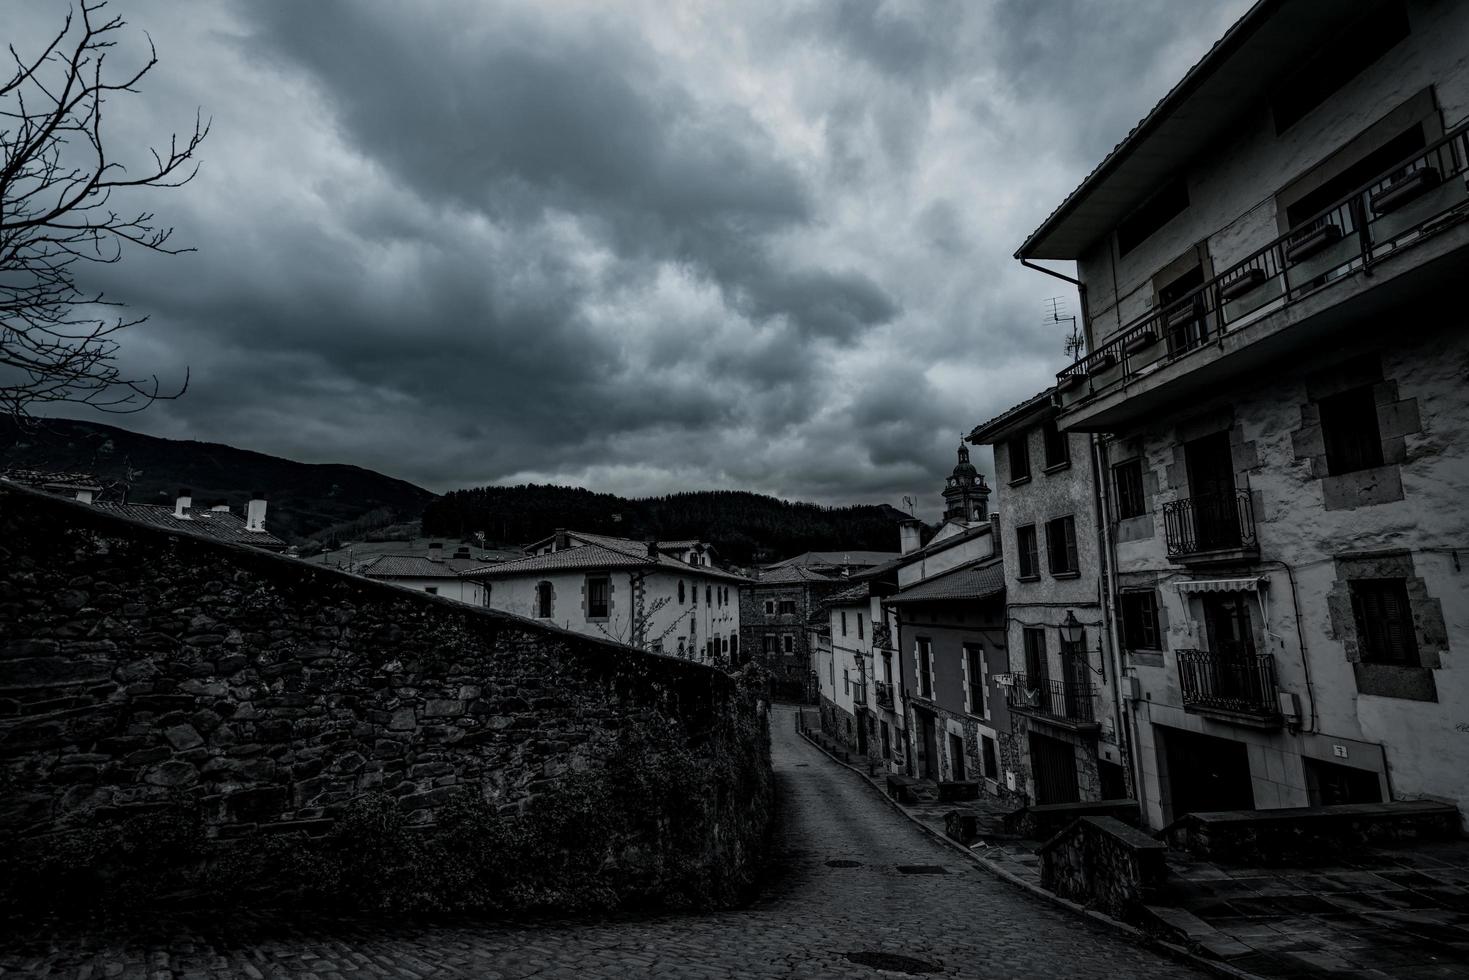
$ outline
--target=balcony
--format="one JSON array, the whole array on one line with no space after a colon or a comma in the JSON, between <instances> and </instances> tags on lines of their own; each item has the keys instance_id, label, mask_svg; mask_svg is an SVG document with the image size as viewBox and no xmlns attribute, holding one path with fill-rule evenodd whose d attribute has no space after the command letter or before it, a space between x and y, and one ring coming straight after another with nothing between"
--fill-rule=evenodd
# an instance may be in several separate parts
<instances>
[{"instance_id":1,"label":"balcony","mask_svg":"<svg viewBox=\"0 0 1469 980\"><path fill-rule=\"evenodd\" d=\"M1011 682L1007 692L1007 703L1011 710L1045 719L1073 729L1099 729L1095 714L1096 691L1092 684L1060 681L1042 677L1033 679L1024 674L1010 674Z\"/></svg>"},{"instance_id":2,"label":"balcony","mask_svg":"<svg viewBox=\"0 0 1469 980\"><path fill-rule=\"evenodd\" d=\"M1281 724L1273 655L1247 652L1220 652L1186 649L1175 652L1185 710L1257 727L1275 728Z\"/></svg>"},{"instance_id":3,"label":"balcony","mask_svg":"<svg viewBox=\"0 0 1469 980\"><path fill-rule=\"evenodd\" d=\"M1063 428L1104 432L1198 390L1200 384L1220 382L1280 362L1296 345L1330 341L1334 331L1431 290L1455 287L1462 274L1462 250L1469 245L1469 124L1465 124L1175 301L1134 319L1098 348L1057 375Z\"/></svg>"},{"instance_id":4,"label":"balcony","mask_svg":"<svg viewBox=\"0 0 1469 980\"><path fill-rule=\"evenodd\" d=\"M892 685L879 681L875 683L875 691L876 703L879 708L889 710L893 710L894 704Z\"/></svg>"},{"instance_id":5,"label":"balcony","mask_svg":"<svg viewBox=\"0 0 1469 980\"><path fill-rule=\"evenodd\" d=\"M1162 509L1168 558L1186 564L1218 563L1256 558L1259 552L1250 490L1236 490L1227 494L1208 494L1178 499L1164 504Z\"/></svg>"}]
</instances>

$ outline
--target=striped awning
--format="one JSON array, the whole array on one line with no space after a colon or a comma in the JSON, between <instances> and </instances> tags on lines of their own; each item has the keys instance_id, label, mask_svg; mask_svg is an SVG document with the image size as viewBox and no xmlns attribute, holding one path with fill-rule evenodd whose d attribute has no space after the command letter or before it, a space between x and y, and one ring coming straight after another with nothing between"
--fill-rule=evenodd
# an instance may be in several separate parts
<instances>
[{"instance_id":1,"label":"striped awning","mask_svg":"<svg viewBox=\"0 0 1469 980\"><path fill-rule=\"evenodd\" d=\"M1177 590L1182 593L1225 592L1258 591L1264 579L1258 577L1245 578L1202 580L1187 580L1176 583Z\"/></svg>"}]
</instances>

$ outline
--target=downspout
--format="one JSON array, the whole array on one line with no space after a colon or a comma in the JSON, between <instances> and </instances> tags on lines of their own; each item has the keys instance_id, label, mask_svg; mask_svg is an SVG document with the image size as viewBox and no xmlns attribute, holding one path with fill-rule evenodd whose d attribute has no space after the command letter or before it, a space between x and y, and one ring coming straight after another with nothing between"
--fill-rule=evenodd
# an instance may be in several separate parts
<instances>
[{"instance_id":1,"label":"downspout","mask_svg":"<svg viewBox=\"0 0 1469 980\"><path fill-rule=\"evenodd\" d=\"M1117 589L1115 543L1108 481L1103 477L1106 472L1106 446L1097 433L1091 433L1092 450L1091 459L1095 486L1094 501L1097 511L1105 583L1102 610L1112 662L1114 712L1121 735L1126 767L1132 781L1134 797L1141 801L1142 785L1130 716L1123 703L1122 685L1124 677L1116 615Z\"/></svg>"}]
</instances>

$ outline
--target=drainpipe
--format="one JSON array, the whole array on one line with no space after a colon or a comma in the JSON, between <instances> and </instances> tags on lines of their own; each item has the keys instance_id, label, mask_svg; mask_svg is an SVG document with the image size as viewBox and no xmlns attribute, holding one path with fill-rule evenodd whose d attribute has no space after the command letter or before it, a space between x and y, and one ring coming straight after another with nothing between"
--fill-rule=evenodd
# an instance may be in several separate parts
<instances>
[{"instance_id":1,"label":"drainpipe","mask_svg":"<svg viewBox=\"0 0 1469 980\"><path fill-rule=\"evenodd\" d=\"M1120 641L1117 631L1116 601L1117 593L1115 542L1108 481L1103 477L1106 473L1106 447L1101 437L1093 432L1091 460L1095 487L1094 500L1102 546L1100 550L1104 567L1104 591L1102 610L1112 665L1114 711L1121 736L1126 767L1133 783L1134 796L1142 808L1142 782L1129 713L1125 710L1122 687L1124 677Z\"/></svg>"}]
</instances>

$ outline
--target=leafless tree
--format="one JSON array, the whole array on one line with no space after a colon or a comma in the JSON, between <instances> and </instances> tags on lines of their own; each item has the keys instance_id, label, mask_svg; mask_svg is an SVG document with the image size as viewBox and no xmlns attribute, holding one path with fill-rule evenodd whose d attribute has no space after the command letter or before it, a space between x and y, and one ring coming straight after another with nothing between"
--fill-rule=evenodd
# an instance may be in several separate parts
<instances>
[{"instance_id":1,"label":"leafless tree","mask_svg":"<svg viewBox=\"0 0 1469 980\"><path fill-rule=\"evenodd\" d=\"M148 58L140 68L116 74L105 61L125 23L104 13L105 2L83 2L68 13L61 29L35 58L26 59L9 46L15 69L8 79L0 73L0 407L21 418L35 405L60 402L80 403L111 412L139 411L156 400L179 397L188 385L187 371L180 388L164 392L158 380L125 377L116 363L119 333L146 320L107 313L98 320L96 307L118 307L98 293L84 292L75 279L78 262L115 263L130 245L170 255L193 250L171 247L172 228L158 225L152 212L120 213L112 208L113 194L136 188L176 187L190 181L198 170L194 156L210 125L196 113L194 130L186 140L172 134L166 151L152 148L149 166L132 172L108 154L103 133L104 108L115 93L137 93L137 84L158 62L150 37Z\"/></svg>"}]
</instances>

